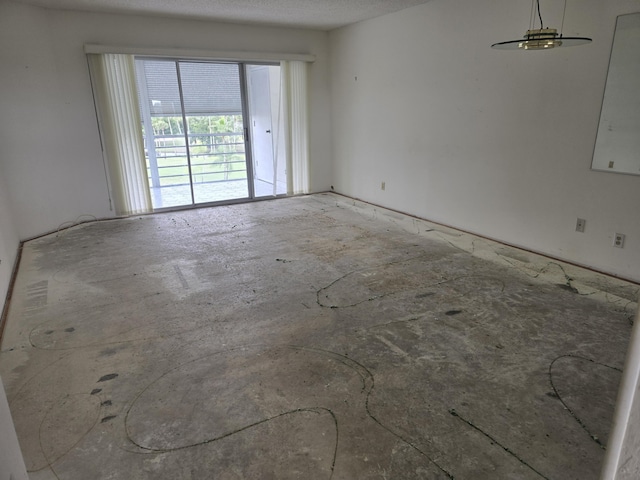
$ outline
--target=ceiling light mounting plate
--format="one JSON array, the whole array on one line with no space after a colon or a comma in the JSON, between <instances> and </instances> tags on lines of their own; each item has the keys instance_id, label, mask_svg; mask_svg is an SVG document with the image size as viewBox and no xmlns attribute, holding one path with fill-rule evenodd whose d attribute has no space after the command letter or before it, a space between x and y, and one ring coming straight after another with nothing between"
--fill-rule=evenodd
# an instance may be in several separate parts
<instances>
[{"instance_id":1,"label":"ceiling light mounting plate","mask_svg":"<svg viewBox=\"0 0 640 480\"><path fill-rule=\"evenodd\" d=\"M491 48L507 50L547 50L555 48L581 45L590 43L593 39L585 37L565 37L554 28L545 28L542 22L542 17L540 13L539 14L540 22L540 28L533 28L533 24L526 32L523 39L513 40L491 44ZM537 7L539 13L539 3L539 0L534 0L533 10Z\"/></svg>"}]
</instances>

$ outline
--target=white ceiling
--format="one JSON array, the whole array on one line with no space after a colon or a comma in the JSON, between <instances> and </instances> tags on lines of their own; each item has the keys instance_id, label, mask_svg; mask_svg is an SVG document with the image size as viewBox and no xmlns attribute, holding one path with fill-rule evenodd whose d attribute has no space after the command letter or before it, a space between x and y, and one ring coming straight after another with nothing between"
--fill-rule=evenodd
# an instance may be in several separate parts
<instances>
[{"instance_id":1,"label":"white ceiling","mask_svg":"<svg viewBox=\"0 0 640 480\"><path fill-rule=\"evenodd\" d=\"M239 23L255 23L271 25L329 30L396 11L416 5L426 3L430 0L11 0L17 3L29 4L47 8L99 12L136 14L203 19Z\"/></svg>"}]
</instances>

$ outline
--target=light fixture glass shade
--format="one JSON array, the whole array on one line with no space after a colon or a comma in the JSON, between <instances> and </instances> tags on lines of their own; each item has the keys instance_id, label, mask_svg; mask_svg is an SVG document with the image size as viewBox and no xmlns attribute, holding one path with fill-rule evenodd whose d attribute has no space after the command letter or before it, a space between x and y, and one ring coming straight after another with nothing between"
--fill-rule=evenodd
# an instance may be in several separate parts
<instances>
[{"instance_id":1,"label":"light fixture glass shade","mask_svg":"<svg viewBox=\"0 0 640 480\"><path fill-rule=\"evenodd\" d=\"M550 28L537 29L527 30L524 39L495 43L490 48L508 50L547 50L553 48L575 46L590 43L593 39L585 37L565 37L558 34L556 29Z\"/></svg>"}]
</instances>

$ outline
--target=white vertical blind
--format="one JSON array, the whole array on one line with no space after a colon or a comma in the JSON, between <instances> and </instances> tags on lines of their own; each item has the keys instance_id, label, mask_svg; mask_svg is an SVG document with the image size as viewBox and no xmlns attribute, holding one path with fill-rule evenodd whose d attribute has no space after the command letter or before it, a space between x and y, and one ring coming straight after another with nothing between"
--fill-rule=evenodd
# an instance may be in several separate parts
<instances>
[{"instance_id":1,"label":"white vertical blind","mask_svg":"<svg viewBox=\"0 0 640 480\"><path fill-rule=\"evenodd\" d=\"M282 61L281 66L281 80L283 111L285 115L285 148L287 155L287 186L288 194L296 194L309 193L310 189L309 172L309 130L308 121L309 113L307 67L307 62L301 61Z\"/></svg>"},{"instance_id":2,"label":"white vertical blind","mask_svg":"<svg viewBox=\"0 0 640 480\"><path fill-rule=\"evenodd\" d=\"M101 121L104 147L115 209L118 215L130 215L151 212L152 206L148 181L135 78L134 56L128 55L104 54L99 55L89 54L89 59L97 105Z\"/></svg>"}]
</instances>

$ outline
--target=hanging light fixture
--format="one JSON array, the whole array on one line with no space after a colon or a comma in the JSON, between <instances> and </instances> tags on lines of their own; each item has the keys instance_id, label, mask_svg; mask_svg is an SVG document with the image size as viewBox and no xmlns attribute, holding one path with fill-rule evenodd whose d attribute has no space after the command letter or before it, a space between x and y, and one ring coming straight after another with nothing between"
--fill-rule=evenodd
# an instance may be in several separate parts
<instances>
[{"instance_id":1,"label":"hanging light fixture","mask_svg":"<svg viewBox=\"0 0 640 480\"><path fill-rule=\"evenodd\" d=\"M530 27L522 39L496 43L491 45L491 48L507 50L547 50L553 48L575 46L590 43L593 39L585 37L567 37L563 36L562 31L566 10L566 0L564 2L564 7L562 21L562 25L559 35L556 28L545 28L542 18L540 7L540 0L532 0L532 5ZM535 28L536 10L540 25L540 28Z\"/></svg>"}]
</instances>

